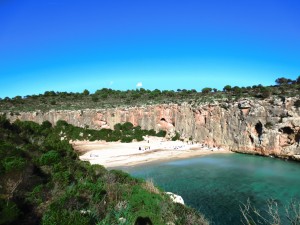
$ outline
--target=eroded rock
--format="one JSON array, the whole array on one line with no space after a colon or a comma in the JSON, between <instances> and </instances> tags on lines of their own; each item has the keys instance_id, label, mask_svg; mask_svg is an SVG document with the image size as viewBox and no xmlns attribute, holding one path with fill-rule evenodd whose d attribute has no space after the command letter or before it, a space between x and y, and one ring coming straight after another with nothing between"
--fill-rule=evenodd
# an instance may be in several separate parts
<instances>
[{"instance_id":1,"label":"eroded rock","mask_svg":"<svg viewBox=\"0 0 300 225\"><path fill-rule=\"evenodd\" d=\"M85 109L77 111L67 110L51 110L47 112L35 111L37 112L21 112L17 115L15 114L6 116L13 122L17 119L34 121L40 123L47 120L54 124L59 120L64 120L71 124L81 127L87 127L94 129L113 128L115 124L119 123L130 122L144 129L166 130L171 134L179 133L181 137L197 141L211 147L220 147L233 151L267 155L274 155L280 157L293 157L293 155L297 155L300 150L299 144L300 140L300 110L293 106L297 98L273 98L265 100L245 100L238 102L223 102L211 104L205 104L196 106L185 103L180 105L174 104L165 104L137 107L102 109Z\"/></svg>"}]
</instances>

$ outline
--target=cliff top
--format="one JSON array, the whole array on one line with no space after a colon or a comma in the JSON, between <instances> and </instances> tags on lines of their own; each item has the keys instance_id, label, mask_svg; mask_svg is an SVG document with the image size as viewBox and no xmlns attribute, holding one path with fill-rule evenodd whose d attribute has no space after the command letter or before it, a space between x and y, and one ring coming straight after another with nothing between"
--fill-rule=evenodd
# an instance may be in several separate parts
<instances>
[{"instance_id":1,"label":"cliff top","mask_svg":"<svg viewBox=\"0 0 300 225\"><path fill-rule=\"evenodd\" d=\"M203 88L201 92L198 92L194 89L190 90L182 89L177 89L177 91L161 90L156 89L152 91L141 88L140 89L123 91L104 88L92 94L87 90L85 90L81 93L75 93L47 91L43 94L36 95L18 96L11 98L0 99L0 107L2 112L15 112L34 111L39 110L44 111L48 111L52 109L57 110L70 110L87 109L104 108L127 107L160 104L181 104L185 102L195 105L201 105L205 103L212 103L216 101L228 101L230 102L245 98L259 99L263 99L274 96L275 97L290 97L299 96L300 84L300 77L294 81L290 80L279 80L285 78L278 78L276 81L277 85L271 86L254 85L251 87L242 87L226 85L222 91L211 88Z\"/></svg>"}]
</instances>

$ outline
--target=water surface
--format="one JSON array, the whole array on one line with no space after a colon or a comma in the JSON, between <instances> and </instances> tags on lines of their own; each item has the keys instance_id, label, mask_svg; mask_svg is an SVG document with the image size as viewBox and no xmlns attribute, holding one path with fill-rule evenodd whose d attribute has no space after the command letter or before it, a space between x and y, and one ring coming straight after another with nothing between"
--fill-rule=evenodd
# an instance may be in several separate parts
<instances>
[{"instance_id":1,"label":"water surface","mask_svg":"<svg viewBox=\"0 0 300 225\"><path fill-rule=\"evenodd\" d=\"M125 168L121 168L134 176L153 180L155 184L161 187L166 191L170 191L178 194L182 196L186 204L197 209L213 222L213 224L241 224L241 220L240 205L249 199L259 209L264 210L266 205L267 200L274 199L281 207L288 204L292 198L300 199L300 163L293 162L270 158L257 156L238 154L216 154L208 156L158 163Z\"/></svg>"}]
</instances>

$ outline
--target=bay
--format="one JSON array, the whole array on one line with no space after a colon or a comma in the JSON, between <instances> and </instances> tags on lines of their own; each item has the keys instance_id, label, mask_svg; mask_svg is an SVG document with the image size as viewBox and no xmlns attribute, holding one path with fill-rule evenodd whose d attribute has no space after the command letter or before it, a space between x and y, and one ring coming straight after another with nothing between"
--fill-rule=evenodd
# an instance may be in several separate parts
<instances>
[{"instance_id":1,"label":"bay","mask_svg":"<svg viewBox=\"0 0 300 225\"><path fill-rule=\"evenodd\" d=\"M272 158L240 154L216 154L201 157L149 164L131 167L118 168L127 172L136 177L153 180L153 182L165 191L169 191L177 194L183 197L185 204L194 208L205 215L210 220L212 224L222 225L227 224L241 224L241 216L240 207L250 199L252 205L263 212L267 209L267 200L274 200L279 206L282 217L282 224L286 224L287 222L284 216L284 207L288 205L292 199L296 200L300 203L300 163L290 161L286 161Z\"/></svg>"}]
</instances>

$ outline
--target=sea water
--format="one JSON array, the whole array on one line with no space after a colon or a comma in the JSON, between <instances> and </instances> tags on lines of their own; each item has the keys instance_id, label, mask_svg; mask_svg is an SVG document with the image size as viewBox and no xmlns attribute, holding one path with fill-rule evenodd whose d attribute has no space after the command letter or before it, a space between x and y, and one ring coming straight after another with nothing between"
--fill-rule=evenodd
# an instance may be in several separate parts
<instances>
[{"instance_id":1,"label":"sea water","mask_svg":"<svg viewBox=\"0 0 300 225\"><path fill-rule=\"evenodd\" d=\"M300 202L300 163L264 157L240 154L216 154L207 156L166 162L156 163L146 165L122 168L121 169L136 177L147 179L152 179L156 185L160 186L163 190L172 192L182 196L186 205L193 207L203 214L210 220L212 224L241 224L242 217L240 207L249 199L252 205L263 212L266 210L267 200L274 200L278 204L282 218L282 224L286 224L286 219L283 215L286 206L294 199Z\"/></svg>"}]
</instances>

